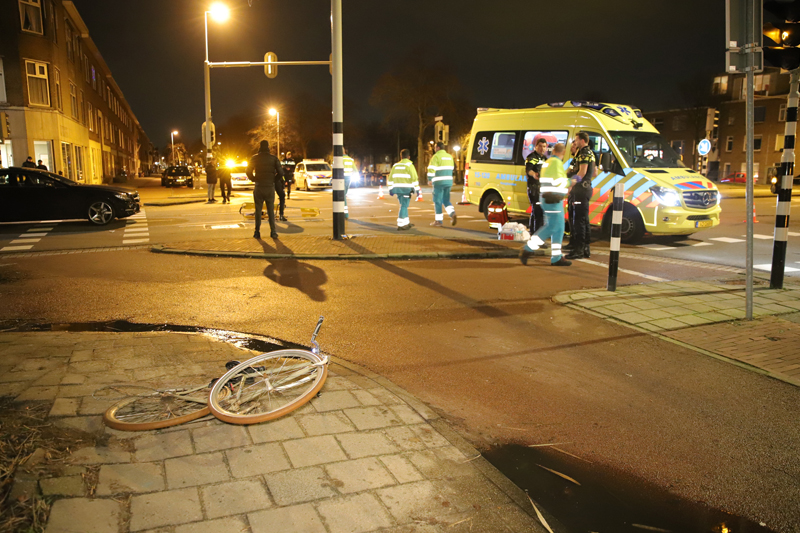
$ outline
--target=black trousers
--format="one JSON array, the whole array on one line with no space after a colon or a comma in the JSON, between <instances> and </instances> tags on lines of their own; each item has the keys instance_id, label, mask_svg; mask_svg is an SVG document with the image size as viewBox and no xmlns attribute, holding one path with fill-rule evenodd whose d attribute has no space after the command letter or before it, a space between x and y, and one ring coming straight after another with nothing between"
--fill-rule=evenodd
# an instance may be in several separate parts
<instances>
[{"instance_id":1,"label":"black trousers","mask_svg":"<svg viewBox=\"0 0 800 533\"><path fill-rule=\"evenodd\" d=\"M528 197L532 207L532 209L529 221L529 230L532 233L544 226L544 213L540 203L539 190L528 187L527 189Z\"/></svg>"},{"instance_id":2,"label":"black trousers","mask_svg":"<svg viewBox=\"0 0 800 533\"><path fill-rule=\"evenodd\" d=\"M285 209L287 194L285 189L281 186L276 186L276 192L279 198L279 214L283 218Z\"/></svg>"},{"instance_id":3,"label":"black trousers","mask_svg":"<svg viewBox=\"0 0 800 533\"><path fill-rule=\"evenodd\" d=\"M223 200L230 201L230 197L232 189L231 180L230 178L223 178L219 180L220 190Z\"/></svg>"},{"instance_id":4,"label":"black trousers","mask_svg":"<svg viewBox=\"0 0 800 533\"><path fill-rule=\"evenodd\" d=\"M585 250L588 251L590 243L589 206L589 201L572 197L570 199L570 205L572 209L571 220L570 219L571 226L570 247L573 251L580 252Z\"/></svg>"},{"instance_id":5,"label":"black trousers","mask_svg":"<svg viewBox=\"0 0 800 533\"><path fill-rule=\"evenodd\" d=\"M255 230L260 231L262 215L262 206L266 203L269 224L271 233L275 233L275 212L274 208L275 190L274 186L264 186L256 183L253 191L255 206Z\"/></svg>"}]
</instances>

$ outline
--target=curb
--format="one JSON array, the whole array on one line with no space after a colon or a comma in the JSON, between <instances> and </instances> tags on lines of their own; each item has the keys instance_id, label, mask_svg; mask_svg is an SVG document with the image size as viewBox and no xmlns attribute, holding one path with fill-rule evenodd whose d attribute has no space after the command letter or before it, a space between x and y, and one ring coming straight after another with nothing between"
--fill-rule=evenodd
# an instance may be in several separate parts
<instances>
[{"instance_id":1,"label":"curb","mask_svg":"<svg viewBox=\"0 0 800 533\"><path fill-rule=\"evenodd\" d=\"M180 205L198 203L205 203L208 201L204 199L194 199L190 200L180 200L165 202L151 202L143 203L142 205L150 207L171 206L176 205Z\"/></svg>"},{"instance_id":2,"label":"curb","mask_svg":"<svg viewBox=\"0 0 800 533\"><path fill-rule=\"evenodd\" d=\"M212 257L219 257L265 259L327 260L393 260L416 259L478 259L507 258L518 257L519 251L513 249L482 252L420 252L373 254L290 254L255 252L218 251L204 250L194 250L170 248L162 245L151 246L150 252L158 253Z\"/></svg>"}]
</instances>

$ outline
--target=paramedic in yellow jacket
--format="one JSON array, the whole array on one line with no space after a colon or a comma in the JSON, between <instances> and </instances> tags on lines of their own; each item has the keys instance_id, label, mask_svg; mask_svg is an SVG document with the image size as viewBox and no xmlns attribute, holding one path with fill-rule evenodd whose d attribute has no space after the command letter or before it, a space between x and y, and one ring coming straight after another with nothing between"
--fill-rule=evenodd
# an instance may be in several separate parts
<instances>
[{"instance_id":1,"label":"paramedic in yellow jacket","mask_svg":"<svg viewBox=\"0 0 800 533\"><path fill-rule=\"evenodd\" d=\"M545 217L545 224L533 234L521 251L519 257L522 264L526 265L529 257L542 245L547 238L551 238L551 266L570 266L571 262L562 256L562 244L564 232L564 199L569 191L569 180L564 169L563 162L565 146L558 142L553 148L551 157L543 163L540 176L540 201Z\"/></svg>"},{"instance_id":2,"label":"paramedic in yellow jacket","mask_svg":"<svg viewBox=\"0 0 800 533\"><path fill-rule=\"evenodd\" d=\"M443 142L437 142L436 147L437 151L432 158L427 169L427 175L428 181L433 185L433 198L435 209L435 221L430 225L437 226L443 226L443 208L447 212L451 219L451 224L455 227L457 220L455 210L450 201L450 194L453 183L454 163L453 157L446 152Z\"/></svg>"},{"instance_id":3,"label":"paramedic in yellow jacket","mask_svg":"<svg viewBox=\"0 0 800 533\"><path fill-rule=\"evenodd\" d=\"M401 151L401 160L393 166L387 180L390 195L396 195L398 199L400 207L398 214L397 222L398 230L408 230L413 226L410 222L408 214L408 208L410 203L411 195L420 192L417 172L413 164L410 160L410 151L406 149Z\"/></svg>"},{"instance_id":4,"label":"paramedic in yellow jacket","mask_svg":"<svg viewBox=\"0 0 800 533\"><path fill-rule=\"evenodd\" d=\"M353 178L358 176L358 172L356 168L355 162L347 153L343 148L344 155L343 158L343 163L345 183L345 187L344 214L346 219L349 218L349 213L347 203L347 196L349 189L350 183Z\"/></svg>"}]
</instances>

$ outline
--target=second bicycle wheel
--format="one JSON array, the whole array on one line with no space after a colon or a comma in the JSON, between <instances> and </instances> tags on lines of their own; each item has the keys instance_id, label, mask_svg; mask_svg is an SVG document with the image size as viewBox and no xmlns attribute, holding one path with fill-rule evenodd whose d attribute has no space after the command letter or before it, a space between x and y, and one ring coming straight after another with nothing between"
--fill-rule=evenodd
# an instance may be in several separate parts
<instances>
[{"instance_id":1,"label":"second bicycle wheel","mask_svg":"<svg viewBox=\"0 0 800 533\"><path fill-rule=\"evenodd\" d=\"M190 389L179 389L164 391L158 391L152 394L127 398L111 406L104 414L104 422L111 428L124 431L137 431L158 429L177 425L197 419L210 413L207 404L207 385Z\"/></svg>"},{"instance_id":2,"label":"second bicycle wheel","mask_svg":"<svg viewBox=\"0 0 800 533\"><path fill-rule=\"evenodd\" d=\"M208 405L212 414L223 421L235 424L253 424L278 418L304 405L321 389L327 376L328 369L323 358L304 350L280 350L259 355L234 367L216 381L210 392Z\"/></svg>"}]
</instances>

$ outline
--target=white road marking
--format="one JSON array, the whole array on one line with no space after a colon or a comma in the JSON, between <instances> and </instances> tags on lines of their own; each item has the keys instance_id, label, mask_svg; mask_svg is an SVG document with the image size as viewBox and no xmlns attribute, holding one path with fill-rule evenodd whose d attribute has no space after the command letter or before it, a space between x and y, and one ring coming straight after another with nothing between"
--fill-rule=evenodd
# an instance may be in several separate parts
<instances>
[{"instance_id":1,"label":"white road marking","mask_svg":"<svg viewBox=\"0 0 800 533\"><path fill-rule=\"evenodd\" d=\"M8 246L1 248L0 247L0 252L9 251L28 250L32 248L33 248L33 244L28 246Z\"/></svg>"},{"instance_id":2,"label":"white road marking","mask_svg":"<svg viewBox=\"0 0 800 533\"><path fill-rule=\"evenodd\" d=\"M19 239L15 239L10 242L10 244L30 244L38 242L42 239L39 238L23 238Z\"/></svg>"},{"instance_id":3,"label":"white road marking","mask_svg":"<svg viewBox=\"0 0 800 533\"><path fill-rule=\"evenodd\" d=\"M768 264L753 265L753 268L764 271L771 272L771 267L772 267L771 263ZM796 268L792 267L784 266L784 272L800 272L800 268Z\"/></svg>"},{"instance_id":4,"label":"white road marking","mask_svg":"<svg viewBox=\"0 0 800 533\"><path fill-rule=\"evenodd\" d=\"M745 240L744 239L740 239L724 237L718 237L716 238L712 238L708 239L710 240L727 243L738 243L745 242Z\"/></svg>"},{"instance_id":5,"label":"white road marking","mask_svg":"<svg viewBox=\"0 0 800 533\"><path fill-rule=\"evenodd\" d=\"M35 232L46 231L50 231L54 229L54 227L35 227L37 228L32 228L27 230L27 232Z\"/></svg>"},{"instance_id":6,"label":"white road marking","mask_svg":"<svg viewBox=\"0 0 800 533\"><path fill-rule=\"evenodd\" d=\"M245 226L241 224L229 224L227 225L216 225L206 226L207 229L237 229Z\"/></svg>"},{"instance_id":7,"label":"white road marking","mask_svg":"<svg viewBox=\"0 0 800 533\"><path fill-rule=\"evenodd\" d=\"M124 231L125 234L136 233L147 232L149 231L147 226L143 226L145 227L127 228Z\"/></svg>"},{"instance_id":8,"label":"white road marking","mask_svg":"<svg viewBox=\"0 0 800 533\"><path fill-rule=\"evenodd\" d=\"M773 238L773 236L771 235L767 235L755 234L753 235L754 239L768 240L772 240ZM743 235L743 237L746 237L746 235Z\"/></svg>"},{"instance_id":9,"label":"white road marking","mask_svg":"<svg viewBox=\"0 0 800 533\"><path fill-rule=\"evenodd\" d=\"M796 232L788 232L788 235L791 236L796 236L794 237L800 236L800 233Z\"/></svg>"},{"instance_id":10,"label":"white road marking","mask_svg":"<svg viewBox=\"0 0 800 533\"><path fill-rule=\"evenodd\" d=\"M649 244L645 245L640 245L637 247L656 251L667 250L672 250L676 249L676 247L666 246L655 244Z\"/></svg>"},{"instance_id":11,"label":"white road marking","mask_svg":"<svg viewBox=\"0 0 800 533\"><path fill-rule=\"evenodd\" d=\"M710 246L714 244L702 241L697 242L695 241L688 240L684 241L677 241L676 244L681 244L685 246Z\"/></svg>"},{"instance_id":12,"label":"white road marking","mask_svg":"<svg viewBox=\"0 0 800 533\"><path fill-rule=\"evenodd\" d=\"M123 244L132 244L149 242L149 238L147 239L138 239L122 240Z\"/></svg>"},{"instance_id":13,"label":"white road marking","mask_svg":"<svg viewBox=\"0 0 800 533\"><path fill-rule=\"evenodd\" d=\"M43 237L47 235L47 233L26 233L19 236L22 237L27 238L30 237Z\"/></svg>"},{"instance_id":14,"label":"white road marking","mask_svg":"<svg viewBox=\"0 0 800 533\"><path fill-rule=\"evenodd\" d=\"M664 282L669 280L662 278L645 274L638 272L620 268L618 272L623 272L629 274L639 276L652 281ZM602 267L608 270L608 265L606 264L588 259L578 259L578 261Z\"/></svg>"}]
</instances>

